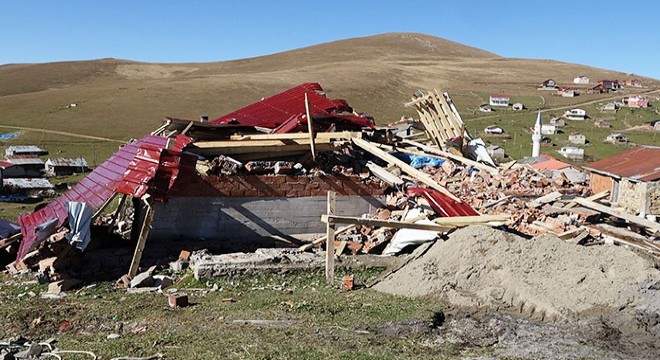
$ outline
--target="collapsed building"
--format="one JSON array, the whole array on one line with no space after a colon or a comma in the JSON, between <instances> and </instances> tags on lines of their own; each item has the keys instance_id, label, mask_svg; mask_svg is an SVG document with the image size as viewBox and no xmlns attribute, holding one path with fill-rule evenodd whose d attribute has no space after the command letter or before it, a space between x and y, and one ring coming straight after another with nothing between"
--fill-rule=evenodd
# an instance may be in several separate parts
<instances>
[{"instance_id":1,"label":"collapsed building","mask_svg":"<svg viewBox=\"0 0 660 360\"><path fill-rule=\"evenodd\" d=\"M527 235L550 232L573 242L601 241L604 233L648 253L660 254L660 248L649 238L660 231L660 224L600 209L606 205L594 203L608 195L590 193L587 185L564 176L548 177L529 165L512 163L497 165L487 153L484 142L471 136L447 93L417 91L407 106L415 108L420 119L403 121L380 128L369 115L357 113L346 101L328 99L318 83L305 83L215 119L188 120L166 117L164 124L149 135L124 146L62 196L31 213L19 216L20 235L2 242L2 247L20 241L16 261L8 266L13 271L29 268L40 259L44 244L65 239L79 251L84 251L91 240L90 224L102 225L134 243L135 251L127 278L136 276L146 241L189 238L223 241L274 236L306 250L326 244L327 253L396 253L406 246L432 240L456 228L472 224L504 226ZM602 214L616 217L636 226L633 230L596 227L590 224Z\"/></svg>"}]
</instances>

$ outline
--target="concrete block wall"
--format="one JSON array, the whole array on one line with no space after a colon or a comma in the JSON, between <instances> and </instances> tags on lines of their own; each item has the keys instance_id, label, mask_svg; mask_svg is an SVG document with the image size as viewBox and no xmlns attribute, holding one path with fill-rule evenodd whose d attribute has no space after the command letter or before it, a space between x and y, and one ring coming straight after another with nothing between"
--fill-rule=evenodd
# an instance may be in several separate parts
<instances>
[{"instance_id":1,"label":"concrete block wall","mask_svg":"<svg viewBox=\"0 0 660 360\"><path fill-rule=\"evenodd\" d=\"M320 221L320 215L326 213L326 196L284 197L175 197L164 203L156 203L154 210L154 217L148 238L159 239L201 238L206 239L237 239L264 236L279 236L286 238L293 235L319 233L325 233L325 224ZM338 195L336 202L337 215L357 216L374 211L383 206L384 196L354 196Z\"/></svg>"}]
</instances>

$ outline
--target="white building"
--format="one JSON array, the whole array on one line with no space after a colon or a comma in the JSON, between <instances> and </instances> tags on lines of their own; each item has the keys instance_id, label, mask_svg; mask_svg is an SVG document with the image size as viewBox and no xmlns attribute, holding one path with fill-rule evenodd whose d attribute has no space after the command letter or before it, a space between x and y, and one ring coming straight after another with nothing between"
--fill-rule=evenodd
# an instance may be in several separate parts
<instances>
[{"instance_id":1,"label":"white building","mask_svg":"<svg viewBox=\"0 0 660 360\"><path fill-rule=\"evenodd\" d=\"M565 112L564 115L567 119L572 120L585 120L587 116L585 110L581 109L570 109Z\"/></svg>"},{"instance_id":2,"label":"white building","mask_svg":"<svg viewBox=\"0 0 660 360\"><path fill-rule=\"evenodd\" d=\"M582 160L584 157L584 149L576 147L563 147L557 152L566 158L577 160Z\"/></svg>"},{"instance_id":3,"label":"white building","mask_svg":"<svg viewBox=\"0 0 660 360\"><path fill-rule=\"evenodd\" d=\"M553 135L557 133L557 129L555 125L545 125L545 124L541 126L541 134L544 135Z\"/></svg>"},{"instance_id":4,"label":"white building","mask_svg":"<svg viewBox=\"0 0 660 360\"><path fill-rule=\"evenodd\" d=\"M5 149L5 157L9 158L16 156L35 156L48 155L48 151L42 149L36 146L32 145L18 145L14 146L10 146Z\"/></svg>"},{"instance_id":5,"label":"white building","mask_svg":"<svg viewBox=\"0 0 660 360\"><path fill-rule=\"evenodd\" d=\"M608 135L604 141L606 142L613 143L626 143L629 141L628 137L620 133L613 133L609 135Z\"/></svg>"},{"instance_id":6,"label":"white building","mask_svg":"<svg viewBox=\"0 0 660 360\"><path fill-rule=\"evenodd\" d=\"M576 84L589 84L590 80L589 77L585 76L578 76L574 78L573 83Z\"/></svg>"},{"instance_id":7,"label":"white building","mask_svg":"<svg viewBox=\"0 0 660 360\"><path fill-rule=\"evenodd\" d=\"M492 106L496 106L507 107L509 106L510 96L501 94L491 94L489 100L489 104Z\"/></svg>"},{"instance_id":8,"label":"white building","mask_svg":"<svg viewBox=\"0 0 660 360\"><path fill-rule=\"evenodd\" d=\"M502 128L495 125L492 125L485 128L484 129L484 133L488 135L499 135L504 133L505 132Z\"/></svg>"},{"instance_id":9,"label":"white building","mask_svg":"<svg viewBox=\"0 0 660 360\"><path fill-rule=\"evenodd\" d=\"M582 145L586 144L586 136L582 134L576 133L569 135L569 139L568 137L569 142L573 144Z\"/></svg>"}]
</instances>

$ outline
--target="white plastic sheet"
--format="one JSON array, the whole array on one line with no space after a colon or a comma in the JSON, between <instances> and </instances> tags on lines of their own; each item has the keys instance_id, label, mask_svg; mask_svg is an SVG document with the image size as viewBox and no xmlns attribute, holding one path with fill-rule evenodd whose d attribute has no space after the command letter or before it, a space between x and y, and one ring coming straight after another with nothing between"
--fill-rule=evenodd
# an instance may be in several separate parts
<instances>
[{"instance_id":1,"label":"white plastic sheet","mask_svg":"<svg viewBox=\"0 0 660 360\"><path fill-rule=\"evenodd\" d=\"M92 208L84 202L68 202L67 205L69 224L71 231L67 236L69 243L81 251L85 250L91 239L90 228L92 216Z\"/></svg>"}]
</instances>

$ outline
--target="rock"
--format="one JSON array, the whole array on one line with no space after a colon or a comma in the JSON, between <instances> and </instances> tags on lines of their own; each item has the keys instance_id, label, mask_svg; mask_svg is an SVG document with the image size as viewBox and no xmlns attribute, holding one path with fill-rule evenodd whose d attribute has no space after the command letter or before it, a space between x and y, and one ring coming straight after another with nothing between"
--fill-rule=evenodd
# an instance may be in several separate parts
<instances>
[{"instance_id":1,"label":"rock","mask_svg":"<svg viewBox=\"0 0 660 360\"><path fill-rule=\"evenodd\" d=\"M24 359L37 358L42 354L43 350L42 346L35 342L32 342L28 349L19 352L14 355L15 358L20 359Z\"/></svg>"},{"instance_id":2,"label":"rock","mask_svg":"<svg viewBox=\"0 0 660 360\"><path fill-rule=\"evenodd\" d=\"M110 333L112 334L107 335L107 339L113 340L111 339L117 339L121 337L120 335L115 333Z\"/></svg>"}]
</instances>

